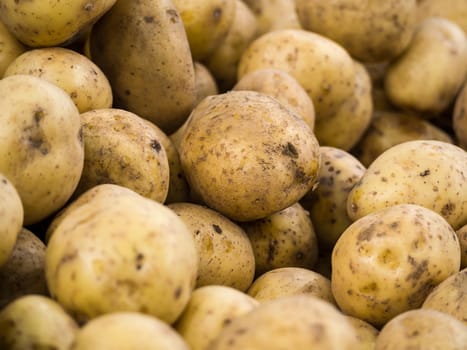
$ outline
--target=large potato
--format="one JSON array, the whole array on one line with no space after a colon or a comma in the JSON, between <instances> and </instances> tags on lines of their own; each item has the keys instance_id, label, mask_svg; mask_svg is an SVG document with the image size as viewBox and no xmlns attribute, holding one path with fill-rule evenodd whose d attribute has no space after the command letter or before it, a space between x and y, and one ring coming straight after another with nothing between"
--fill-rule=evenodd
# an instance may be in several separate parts
<instances>
[{"instance_id":1,"label":"large potato","mask_svg":"<svg viewBox=\"0 0 467 350\"><path fill-rule=\"evenodd\" d=\"M94 23L115 4L116 0L102 0L98 1L78 0L29 1L7 0L0 0L0 19L17 38L28 46L36 47L49 46L56 46L68 43L74 40L83 31L87 29Z\"/></svg>"},{"instance_id":2,"label":"large potato","mask_svg":"<svg viewBox=\"0 0 467 350\"><path fill-rule=\"evenodd\" d=\"M28 75L14 75L0 80L0 157L0 171L12 182L21 198L24 209L24 225L35 223L47 217L62 207L70 197L77 186L82 170L84 162L84 150L81 131L81 122L79 112L69 95L59 87L40 78Z\"/></svg>"},{"instance_id":3,"label":"large potato","mask_svg":"<svg viewBox=\"0 0 467 350\"><path fill-rule=\"evenodd\" d=\"M450 276L458 272L460 265L460 247L455 233L449 224L438 214L421 206L409 204L402 204L382 209L367 215L356 221L346 229L335 244L332 255L332 275L331 282L333 294L339 307L344 313L364 320L376 326L381 326L402 312L420 307L433 288Z\"/></svg>"},{"instance_id":4,"label":"large potato","mask_svg":"<svg viewBox=\"0 0 467 350\"><path fill-rule=\"evenodd\" d=\"M6 27L0 20L0 78L2 77L6 69L11 62L25 51L26 47L20 43Z\"/></svg>"},{"instance_id":5,"label":"large potato","mask_svg":"<svg viewBox=\"0 0 467 350\"><path fill-rule=\"evenodd\" d=\"M90 39L90 48L92 59L103 71L111 83L115 106L132 112L153 122L166 133L172 133L184 122L191 110L196 97L193 61L182 20L172 0L119 0L93 27Z\"/></svg>"},{"instance_id":6,"label":"large potato","mask_svg":"<svg viewBox=\"0 0 467 350\"><path fill-rule=\"evenodd\" d=\"M452 126L457 139L460 146L464 148L467 152L467 79L456 100L455 105L452 122Z\"/></svg>"},{"instance_id":7,"label":"large potato","mask_svg":"<svg viewBox=\"0 0 467 350\"><path fill-rule=\"evenodd\" d=\"M407 47L412 37L416 24L415 19L417 8L417 0L378 0L374 1L346 0L329 1L325 0L295 0L298 17L303 28L323 35L339 43L355 58L365 62L377 62L395 58Z\"/></svg>"},{"instance_id":8,"label":"large potato","mask_svg":"<svg viewBox=\"0 0 467 350\"><path fill-rule=\"evenodd\" d=\"M66 91L70 96L77 107L80 113L99 108L110 108L112 105L112 91L108 80L98 66L85 56L78 53L70 49L56 47L51 48L46 48L30 50L20 55L9 65L4 74L4 77L17 74L30 74L46 80L56 85Z\"/></svg>"},{"instance_id":9,"label":"large potato","mask_svg":"<svg viewBox=\"0 0 467 350\"><path fill-rule=\"evenodd\" d=\"M238 69L238 80L246 74L257 69L268 68L274 68L284 70L295 78L302 86L308 94L314 104L317 120L328 117L336 113L343 102L351 96L354 90L355 72L355 66L349 54L339 45L326 37L308 31L296 29L283 29L264 34L253 41L244 52L241 58Z\"/></svg>"},{"instance_id":10,"label":"large potato","mask_svg":"<svg viewBox=\"0 0 467 350\"><path fill-rule=\"evenodd\" d=\"M234 220L245 221L259 219L292 205L315 185L320 162L319 146L312 131L302 119L270 96L251 91L233 91L224 94L207 97L194 109L182 137L180 145L180 158L183 170L192 189L198 193L207 205Z\"/></svg>"},{"instance_id":11,"label":"large potato","mask_svg":"<svg viewBox=\"0 0 467 350\"><path fill-rule=\"evenodd\" d=\"M46 249L46 279L50 293L71 314L79 321L86 321L103 314L120 311L137 311L155 316L168 323L174 322L187 303L195 284L198 265L198 258L193 237L183 221L171 210L159 203L141 196L128 189L121 187L115 191L101 192L101 195L87 196L87 200L74 207L72 211L65 213L51 235Z\"/></svg>"},{"instance_id":12,"label":"large potato","mask_svg":"<svg viewBox=\"0 0 467 350\"><path fill-rule=\"evenodd\" d=\"M467 203L466 199L467 185L466 179L467 169L467 152L456 146L445 142L430 140L416 140L402 143L389 148L373 161L361 179L354 187L349 194L347 204L348 215L353 220L360 218L376 210L397 204L408 203L417 204L433 210L441 215L456 229L467 223Z\"/></svg>"}]
</instances>

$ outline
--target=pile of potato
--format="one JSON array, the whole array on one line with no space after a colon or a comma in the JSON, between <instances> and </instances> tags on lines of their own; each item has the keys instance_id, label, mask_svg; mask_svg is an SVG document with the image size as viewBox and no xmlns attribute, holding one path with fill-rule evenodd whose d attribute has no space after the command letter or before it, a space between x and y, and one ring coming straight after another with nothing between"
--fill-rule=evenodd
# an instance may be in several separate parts
<instances>
[{"instance_id":1,"label":"pile of potato","mask_svg":"<svg viewBox=\"0 0 467 350\"><path fill-rule=\"evenodd\" d=\"M0 349L169 349L174 350L273 349L467 349L467 2L463 0L381 0L368 2L352 0L99 0L26 1L0 0Z\"/></svg>"}]
</instances>

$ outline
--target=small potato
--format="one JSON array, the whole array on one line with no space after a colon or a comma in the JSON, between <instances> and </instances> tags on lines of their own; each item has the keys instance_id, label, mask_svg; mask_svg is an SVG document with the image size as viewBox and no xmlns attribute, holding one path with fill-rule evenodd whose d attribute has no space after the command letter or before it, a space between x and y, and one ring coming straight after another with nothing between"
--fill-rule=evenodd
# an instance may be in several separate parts
<instances>
[{"instance_id":1,"label":"small potato","mask_svg":"<svg viewBox=\"0 0 467 350\"><path fill-rule=\"evenodd\" d=\"M133 113L124 110L111 108L94 110L81 114L82 132L84 143L85 153L84 168L75 195L78 195L99 184L112 183L126 187L133 190L143 196L162 203L166 200L169 188L170 172L167 154L160 137L161 131L154 125Z\"/></svg>"},{"instance_id":2,"label":"small potato","mask_svg":"<svg viewBox=\"0 0 467 350\"><path fill-rule=\"evenodd\" d=\"M310 295L326 301L332 304L335 304L331 289L331 284L330 280L316 272L308 269L296 267L286 267L268 271L257 278L250 287L247 292L250 296L262 303L282 297L303 294Z\"/></svg>"},{"instance_id":3,"label":"small potato","mask_svg":"<svg viewBox=\"0 0 467 350\"><path fill-rule=\"evenodd\" d=\"M313 190L307 193L300 201L304 209L310 213L310 218L313 223L318 240L320 248L331 250L337 240L342 233L352 222L348 216L346 203L349 192L365 173L366 169L358 160L349 153L341 149L332 147L321 146L320 151L322 158L322 165L320 168L318 176L318 186Z\"/></svg>"},{"instance_id":4,"label":"small potato","mask_svg":"<svg viewBox=\"0 0 467 350\"><path fill-rule=\"evenodd\" d=\"M409 204L402 204L385 208L365 216L356 221L345 230L334 247L332 255L332 274L331 283L333 294L340 309L348 315L356 317L368 322L375 326L382 326L392 318L405 311L421 307L425 299L434 288L448 277L458 272L460 265L460 247L455 233L449 224L438 214L421 206Z\"/></svg>"},{"instance_id":5,"label":"small potato","mask_svg":"<svg viewBox=\"0 0 467 350\"><path fill-rule=\"evenodd\" d=\"M26 50L26 47L16 39L16 37L8 30L4 24L0 20L0 78L2 78L5 71L9 64Z\"/></svg>"},{"instance_id":6,"label":"small potato","mask_svg":"<svg viewBox=\"0 0 467 350\"><path fill-rule=\"evenodd\" d=\"M461 267L463 268L467 267L467 224L456 231L456 233L458 237L461 249Z\"/></svg>"},{"instance_id":7,"label":"small potato","mask_svg":"<svg viewBox=\"0 0 467 350\"><path fill-rule=\"evenodd\" d=\"M78 329L78 325L63 309L60 304L49 298L44 296L34 295L28 295L19 298L9 304L0 311L0 348L12 350L37 349L47 349L68 350L73 342Z\"/></svg>"},{"instance_id":8,"label":"small potato","mask_svg":"<svg viewBox=\"0 0 467 350\"><path fill-rule=\"evenodd\" d=\"M289 74L281 70L270 68L266 68L253 71L243 76L236 84L232 90L250 90L255 91L269 95L277 99L286 106L290 108L303 118L313 131L315 123L315 113L313 103L307 93L298 82L298 81Z\"/></svg>"},{"instance_id":9,"label":"small potato","mask_svg":"<svg viewBox=\"0 0 467 350\"><path fill-rule=\"evenodd\" d=\"M445 110L454 100L465 79L467 72L467 41L465 33L458 25L444 18L428 18L420 24L415 33L414 37L409 46L399 57L390 63L385 76L385 91L392 104L400 108L417 112L427 118L438 115Z\"/></svg>"},{"instance_id":10,"label":"small potato","mask_svg":"<svg viewBox=\"0 0 467 350\"><path fill-rule=\"evenodd\" d=\"M363 350L375 350L376 339L379 333L377 329L367 322L357 318L350 316L346 316L347 320L349 321L356 331L358 340L359 341L359 345L358 349Z\"/></svg>"},{"instance_id":11,"label":"small potato","mask_svg":"<svg viewBox=\"0 0 467 350\"><path fill-rule=\"evenodd\" d=\"M69 349L74 350L107 349L133 349L156 350L189 350L188 344L168 325L164 322L154 317L135 312L117 312L100 316L85 324L76 334L75 340Z\"/></svg>"},{"instance_id":12,"label":"small potato","mask_svg":"<svg viewBox=\"0 0 467 350\"><path fill-rule=\"evenodd\" d=\"M452 275L439 284L427 297L423 303L422 308L433 309L449 314L461 321L467 326L467 268L464 269L455 274Z\"/></svg>"},{"instance_id":13,"label":"small potato","mask_svg":"<svg viewBox=\"0 0 467 350\"><path fill-rule=\"evenodd\" d=\"M231 323L236 318L249 312L258 306L259 303L251 297L235 289L224 286L213 285L211 286L205 286L194 290L188 304L174 326L177 331L185 340L192 350L204 350L208 349L213 340L217 337L224 327Z\"/></svg>"},{"instance_id":14,"label":"small potato","mask_svg":"<svg viewBox=\"0 0 467 350\"><path fill-rule=\"evenodd\" d=\"M312 221L310 219L309 214L298 202L291 206L257 221L244 222L242 225L250 240L254 251L256 277L267 271L282 267L301 267L312 268L316 263L318 256L318 243Z\"/></svg>"},{"instance_id":15,"label":"small potato","mask_svg":"<svg viewBox=\"0 0 467 350\"><path fill-rule=\"evenodd\" d=\"M359 348L355 330L343 315L329 303L309 295L295 295L274 300L261 304L250 312L233 320L230 324L226 326L212 344L209 350L240 349L267 349L271 350L294 349L351 350Z\"/></svg>"},{"instance_id":16,"label":"small potato","mask_svg":"<svg viewBox=\"0 0 467 350\"><path fill-rule=\"evenodd\" d=\"M45 277L45 245L37 236L27 229L23 228L18 236L14 249L9 259L0 269L0 284L3 288L0 288L0 309L21 296L31 294L48 295Z\"/></svg>"},{"instance_id":17,"label":"small potato","mask_svg":"<svg viewBox=\"0 0 467 350\"><path fill-rule=\"evenodd\" d=\"M459 144L463 149L467 151L467 79L463 87L460 92L456 100L454 110L452 122L452 126L457 139Z\"/></svg>"},{"instance_id":18,"label":"small potato","mask_svg":"<svg viewBox=\"0 0 467 350\"><path fill-rule=\"evenodd\" d=\"M195 82L196 96L196 100L194 104L195 107L199 102L206 97L211 95L215 95L219 93L217 83L214 77L207 67L203 64L199 62L194 62Z\"/></svg>"},{"instance_id":19,"label":"small potato","mask_svg":"<svg viewBox=\"0 0 467 350\"><path fill-rule=\"evenodd\" d=\"M199 265L196 286L199 287L206 285L222 285L232 287L244 292L251 284L254 278L255 264L255 258L252 246L244 230L238 225L219 213L206 207L190 203L174 203L167 206L180 217L190 230L195 240L199 258Z\"/></svg>"},{"instance_id":20,"label":"small potato","mask_svg":"<svg viewBox=\"0 0 467 350\"><path fill-rule=\"evenodd\" d=\"M418 204L439 213L452 225L455 230L467 223L467 203L466 199L467 185L465 178L467 171L467 152L456 146L445 142L433 140L417 140L406 142L393 146L384 152L372 162L363 176L350 192L347 201L347 209L349 217L353 220L360 218L376 210L398 204L407 203Z\"/></svg>"},{"instance_id":21,"label":"small potato","mask_svg":"<svg viewBox=\"0 0 467 350\"><path fill-rule=\"evenodd\" d=\"M405 312L397 316L388 322L381 330L376 340L375 350L410 350L414 349L433 350L437 349L448 350L461 350L465 349L467 342L467 326L453 317L435 310L423 309L418 309Z\"/></svg>"},{"instance_id":22,"label":"small potato","mask_svg":"<svg viewBox=\"0 0 467 350\"><path fill-rule=\"evenodd\" d=\"M109 82L104 74L97 65L85 56L69 49L57 47L46 48L30 50L20 55L9 65L4 74L4 77L17 74L29 74L46 80L58 86L67 92L81 113L94 109L103 108L110 108L112 105L112 91Z\"/></svg>"}]
</instances>

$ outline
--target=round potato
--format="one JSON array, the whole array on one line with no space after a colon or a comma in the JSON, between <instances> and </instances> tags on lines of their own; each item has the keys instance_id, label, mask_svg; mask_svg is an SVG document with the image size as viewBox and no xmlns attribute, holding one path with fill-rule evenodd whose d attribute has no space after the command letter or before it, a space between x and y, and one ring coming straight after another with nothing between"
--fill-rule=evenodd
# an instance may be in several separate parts
<instances>
[{"instance_id":1,"label":"round potato","mask_svg":"<svg viewBox=\"0 0 467 350\"><path fill-rule=\"evenodd\" d=\"M133 113L124 110L111 108L94 110L81 114L82 131L85 151L85 157L83 171L75 194L80 194L99 184L112 183L129 188L143 196L162 203L166 200L169 187L169 177L170 171L167 154L160 138L161 131L155 131L157 127Z\"/></svg>"},{"instance_id":2,"label":"round potato","mask_svg":"<svg viewBox=\"0 0 467 350\"><path fill-rule=\"evenodd\" d=\"M193 111L182 137L180 145L180 158L183 170L191 187L209 207L236 221L249 221L262 218L292 205L315 185L320 162L319 145L312 131L302 119L272 97L252 91L234 91L205 98Z\"/></svg>"},{"instance_id":3,"label":"round potato","mask_svg":"<svg viewBox=\"0 0 467 350\"><path fill-rule=\"evenodd\" d=\"M301 267L312 268L316 263L318 256L318 243L312 221L310 219L309 214L298 202L291 206L280 211L272 214L262 219L243 223L242 226L250 239L254 252L256 277L267 271L282 267Z\"/></svg>"},{"instance_id":4,"label":"round potato","mask_svg":"<svg viewBox=\"0 0 467 350\"><path fill-rule=\"evenodd\" d=\"M354 90L355 72L355 66L349 54L339 45L326 37L308 31L296 29L283 29L264 34L253 41L243 53L238 68L238 80L246 74L257 69L268 68L274 68L284 70L295 78L307 92L314 105L316 113L316 120L334 115L338 110L343 102L351 96Z\"/></svg>"},{"instance_id":5,"label":"round potato","mask_svg":"<svg viewBox=\"0 0 467 350\"><path fill-rule=\"evenodd\" d=\"M19 298L9 304L0 311L0 348L13 350L36 349L47 349L68 350L73 342L78 329L78 325L63 309L60 304L47 297L38 295L28 295Z\"/></svg>"},{"instance_id":6,"label":"round potato","mask_svg":"<svg viewBox=\"0 0 467 350\"><path fill-rule=\"evenodd\" d=\"M332 254L332 275L331 282L333 294L340 309L345 313L368 322L375 326L382 326L392 318L405 311L421 307L425 299L434 287L453 274L459 272L460 262L460 247L455 233L449 224L438 214L421 206L410 204L402 204L385 208L365 216L356 221L345 230L335 245Z\"/></svg>"},{"instance_id":7,"label":"round potato","mask_svg":"<svg viewBox=\"0 0 467 350\"><path fill-rule=\"evenodd\" d=\"M90 321L81 328L77 333L70 350L111 349L134 349L157 350L189 350L188 346L181 336L174 331L171 327L164 322L154 317L135 312L116 312L106 315L100 316Z\"/></svg>"},{"instance_id":8,"label":"round potato","mask_svg":"<svg viewBox=\"0 0 467 350\"><path fill-rule=\"evenodd\" d=\"M379 333L377 329L367 322L357 318L350 316L346 316L347 320L349 321L356 331L358 340L359 341L359 345L358 349L363 350L374 350L375 348L376 339Z\"/></svg>"},{"instance_id":9,"label":"round potato","mask_svg":"<svg viewBox=\"0 0 467 350\"><path fill-rule=\"evenodd\" d=\"M178 333L183 337L190 347L191 350L205 350L209 348L210 344L219 334L225 326L229 324L236 318L249 312L257 307L258 303L255 299L233 288L224 286L213 285L211 286L205 286L194 290L188 304L174 326Z\"/></svg>"},{"instance_id":10,"label":"round potato","mask_svg":"<svg viewBox=\"0 0 467 350\"><path fill-rule=\"evenodd\" d=\"M393 146L384 152L372 162L363 176L348 195L347 206L348 215L353 220L360 218L376 210L397 204L408 203L421 205L440 214L456 229L467 223L467 202L464 197L467 190L467 183L464 178L467 173L467 152L456 146L445 142L433 140L416 140L406 142Z\"/></svg>"},{"instance_id":11,"label":"round potato","mask_svg":"<svg viewBox=\"0 0 467 350\"><path fill-rule=\"evenodd\" d=\"M313 296L326 301L332 304L335 304L331 289L331 283L329 279L312 270L298 267L285 267L268 271L257 278L246 292L261 303L276 299L281 297L304 294Z\"/></svg>"},{"instance_id":12,"label":"round potato","mask_svg":"<svg viewBox=\"0 0 467 350\"><path fill-rule=\"evenodd\" d=\"M198 266L198 258L195 243L192 235L182 220L171 210L159 203L141 196L129 189L121 188L120 191L104 191L99 195L90 196L65 214L50 236L46 252L46 277L48 288L52 296L71 314L80 322L84 322L103 314L120 311L137 311L155 316L168 323L174 322L186 305L194 287Z\"/></svg>"},{"instance_id":13,"label":"round potato","mask_svg":"<svg viewBox=\"0 0 467 350\"><path fill-rule=\"evenodd\" d=\"M19 74L29 74L46 80L58 86L67 92L77 107L80 113L99 108L110 108L112 105L112 91L108 80L98 66L85 56L78 53L70 49L56 47L31 50L27 51L19 56L9 65L4 74L4 77Z\"/></svg>"},{"instance_id":14,"label":"round potato","mask_svg":"<svg viewBox=\"0 0 467 350\"><path fill-rule=\"evenodd\" d=\"M0 20L0 78L2 78L4 73L6 69L14 59L26 51L26 47L16 39L16 37L8 30L4 24Z\"/></svg>"},{"instance_id":15,"label":"round potato","mask_svg":"<svg viewBox=\"0 0 467 350\"><path fill-rule=\"evenodd\" d=\"M211 95L215 95L219 93L217 83L214 77L207 67L203 64L199 62L194 62L195 83L196 95L196 100L193 106L196 106L202 100L206 97Z\"/></svg>"},{"instance_id":16,"label":"round potato","mask_svg":"<svg viewBox=\"0 0 467 350\"><path fill-rule=\"evenodd\" d=\"M336 350L357 349L358 343L355 330L341 313L330 304L310 295L295 295L274 300L260 305L248 313L235 319L228 325L224 329L214 341L210 349L214 350L235 349L268 349L272 350L287 349L309 349Z\"/></svg>"},{"instance_id":17,"label":"round potato","mask_svg":"<svg viewBox=\"0 0 467 350\"><path fill-rule=\"evenodd\" d=\"M461 267L463 268L467 267L467 224L462 227L456 231L456 233L458 237L461 249Z\"/></svg>"},{"instance_id":18,"label":"round potato","mask_svg":"<svg viewBox=\"0 0 467 350\"><path fill-rule=\"evenodd\" d=\"M12 182L21 198L24 209L24 226L36 223L50 215L62 207L71 196L77 185L82 172L84 161L84 150L81 131L81 122L79 112L69 95L59 87L40 78L29 75L14 75L0 80L0 122L2 126L0 130L0 171Z\"/></svg>"},{"instance_id":19,"label":"round potato","mask_svg":"<svg viewBox=\"0 0 467 350\"><path fill-rule=\"evenodd\" d=\"M460 92L456 100L454 110L452 122L452 126L458 142L460 146L464 148L467 152L467 80Z\"/></svg>"},{"instance_id":20,"label":"round potato","mask_svg":"<svg viewBox=\"0 0 467 350\"><path fill-rule=\"evenodd\" d=\"M206 285L220 285L232 287L244 292L251 284L254 278L255 266L255 258L251 243L248 237L242 228L238 225L219 213L206 207L190 203L174 203L167 206L180 217L190 230L195 240L199 258L199 265L196 286L199 287Z\"/></svg>"},{"instance_id":21,"label":"round potato","mask_svg":"<svg viewBox=\"0 0 467 350\"><path fill-rule=\"evenodd\" d=\"M467 326L453 317L435 310L423 309L418 309L405 312L397 316L386 324L381 330L376 340L375 350L396 350L427 349L460 350L465 349L467 342Z\"/></svg>"}]
</instances>

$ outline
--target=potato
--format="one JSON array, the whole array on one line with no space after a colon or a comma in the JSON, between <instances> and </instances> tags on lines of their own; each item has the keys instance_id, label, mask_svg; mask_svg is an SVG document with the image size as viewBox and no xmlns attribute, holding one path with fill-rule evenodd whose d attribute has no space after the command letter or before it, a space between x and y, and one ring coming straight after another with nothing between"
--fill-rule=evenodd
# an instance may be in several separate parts
<instances>
[{"instance_id":1,"label":"potato","mask_svg":"<svg viewBox=\"0 0 467 350\"><path fill-rule=\"evenodd\" d=\"M343 315L334 307L330 304L317 298L307 295L296 295L281 298L262 304L248 313L235 319L223 329L210 348L211 350L236 349L268 349L272 350L287 349L311 349L334 350L356 349L358 345L355 331Z\"/></svg>"},{"instance_id":2,"label":"potato","mask_svg":"<svg viewBox=\"0 0 467 350\"><path fill-rule=\"evenodd\" d=\"M154 200L163 203L167 197L169 186L169 167L168 158L160 137L160 131L155 131L157 127L133 113L119 109L98 109L81 114L82 130L85 149L85 158L83 172L75 193L80 194L96 185L104 183L112 183L129 188L143 196Z\"/></svg>"},{"instance_id":3,"label":"potato","mask_svg":"<svg viewBox=\"0 0 467 350\"><path fill-rule=\"evenodd\" d=\"M405 203L418 204L433 210L442 215L456 230L467 222L467 202L464 197L467 190L467 183L464 178L467 173L467 152L456 146L445 142L433 140L416 140L402 143L394 146L384 152L372 162L363 176L350 192L347 201L347 209L349 217L353 220L360 218L373 211L393 205Z\"/></svg>"},{"instance_id":4,"label":"potato","mask_svg":"<svg viewBox=\"0 0 467 350\"><path fill-rule=\"evenodd\" d=\"M31 294L48 295L44 272L45 264L45 245L37 236L27 229L23 228L18 236L14 249L9 259L0 269L0 284L2 287L0 290L0 309L21 296Z\"/></svg>"},{"instance_id":5,"label":"potato","mask_svg":"<svg viewBox=\"0 0 467 350\"><path fill-rule=\"evenodd\" d=\"M98 66L85 56L78 53L70 49L56 47L51 48L46 48L30 50L20 55L9 65L4 74L4 77L17 74L30 74L46 80L58 86L67 92L81 113L94 109L103 108L110 108L112 105L112 91L108 80Z\"/></svg>"},{"instance_id":6,"label":"potato","mask_svg":"<svg viewBox=\"0 0 467 350\"><path fill-rule=\"evenodd\" d=\"M202 60L210 56L215 49L220 45L226 37L235 15L236 1L232 0L173 0L174 3L182 19L189 43L192 56L194 60Z\"/></svg>"},{"instance_id":7,"label":"potato","mask_svg":"<svg viewBox=\"0 0 467 350\"><path fill-rule=\"evenodd\" d=\"M295 0L298 17L303 28L323 35L340 44L355 58L365 62L378 62L397 57L408 45L415 29L415 18L417 7L417 0L392 0L388 1L382 0L369 2L356 0L340 0L336 1L316 0Z\"/></svg>"},{"instance_id":8,"label":"potato","mask_svg":"<svg viewBox=\"0 0 467 350\"><path fill-rule=\"evenodd\" d=\"M283 267L301 267L312 268L316 263L318 256L318 243L312 221L310 219L309 214L298 202L289 207L268 216L262 219L243 223L242 225L250 240L254 251L256 276L273 269Z\"/></svg>"},{"instance_id":9,"label":"potato","mask_svg":"<svg viewBox=\"0 0 467 350\"><path fill-rule=\"evenodd\" d=\"M416 15L417 23L421 23L425 19L431 17L443 17L457 24L467 33L467 3L463 0L451 0L447 4L445 0L418 0L417 17Z\"/></svg>"},{"instance_id":10,"label":"potato","mask_svg":"<svg viewBox=\"0 0 467 350\"><path fill-rule=\"evenodd\" d=\"M456 99L452 120L452 125L455 135L460 146L467 150L467 79Z\"/></svg>"},{"instance_id":11,"label":"potato","mask_svg":"<svg viewBox=\"0 0 467 350\"><path fill-rule=\"evenodd\" d=\"M0 311L0 348L5 349L17 350L30 349L47 349L68 350L72 343L78 330L78 326L74 320L68 315L58 303L48 297L37 295L28 295L19 298L9 304Z\"/></svg>"},{"instance_id":12,"label":"potato","mask_svg":"<svg viewBox=\"0 0 467 350\"><path fill-rule=\"evenodd\" d=\"M211 95L215 95L219 93L217 83L214 77L207 67L203 64L199 62L194 62L195 83L196 95L196 100L194 104L195 106L204 98Z\"/></svg>"},{"instance_id":13,"label":"potato","mask_svg":"<svg viewBox=\"0 0 467 350\"><path fill-rule=\"evenodd\" d=\"M374 350L375 348L376 339L379 333L379 331L369 323L357 318L350 316L346 316L347 320L349 321L356 331L358 340L359 341L359 345L358 349L363 350Z\"/></svg>"},{"instance_id":14,"label":"potato","mask_svg":"<svg viewBox=\"0 0 467 350\"><path fill-rule=\"evenodd\" d=\"M377 327L381 326L402 312L420 307L433 288L451 275L459 271L460 263L460 247L455 233L449 224L437 213L421 206L410 204L401 204L382 209L367 215L356 221L345 230L335 244L332 255L332 273L331 284L334 297L340 309L348 315L356 317L368 322Z\"/></svg>"},{"instance_id":15,"label":"potato","mask_svg":"<svg viewBox=\"0 0 467 350\"><path fill-rule=\"evenodd\" d=\"M453 275L452 275L439 284L427 297L423 303L422 308L433 309L449 314L458 319L467 325L467 268L464 269Z\"/></svg>"},{"instance_id":16,"label":"potato","mask_svg":"<svg viewBox=\"0 0 467 350\"><path fill-rule=\"evenodd\" d=\"M348 216L346 203L349 192L365 173L366 169L358 160L349 153L341 149L327 146L320 146L320 151L322 162L318 176L318 184L317 188L307 193L300 201L304 209L309 212L311 220L313 223L320 248L331 250L337 240L342 233L352 222Z\"/></svg>"},{"instance_id":17,"label":"potato","mask_svg":"<svg viewBox=\"0 0 467 350\"><path fill-rule=\"evenodd\" d=\"M326 301L332 304L335 304L334 298L332 294L330 280L316 272L308 269L297 267L286 267L279 268L266 272L257 278L250 287L246 293L262 303L279 298L288 296L305 294L313 296Z\"/></svg>"},{"instance_id":18,"label":"potato","mask_svg":"<svg viewBox=\"0 0 467 350\"><path fill-rule=\"evenodd\" d=\"M194 109L182 137L179 153L183 171L191 188L200 195L202 199L208 206L233 220L240 221L249 221L262 218L292 205L315 185L320 162L319 146L312 131L303 120L270 96L251 91L233 91L228 93L207 97Z\"/></svg>"},{"instance_id":19,"label":"potato","mask_svg":"<svg viewBox=\"0 0 467 350\"><path fill-rule=\"evenodd\" d=\"M243 53L238 68L238 80L246 74L257 69L272 68L284 70L295 78L302 86L310 97L314 105L317 120L331 116L337 112L343 102L351 96L354 90L355 72L355 66L349 54L338 44L323 36L308 31L296 29L283 29L264 34L253 41Z\"/></svg>"},{"instance_id":20,"label":"potato","mask_svg":"<svg viewBox=\"0 0 467 350\"><path fill-rule=\"evenodd\" d=\"M235 11L233 21L225 38L217 48L206 58L205 63L216 79L220 90L225 91L230 90L237 80L237 72L240 59L243 53L248 46L257 36L257 22L255 16L247 6L240 0L235 0Z\"/></svg>"},{"instance_id":21,"label":"potato","mask_svg":"<svg viewBox=\"0 0 467 350\"><path fill-rule=\"evenodd\" d=\"M180 336L168 325L164 322L154 317L135 312L117 312L100 316L92 320L83 326L77 333L74 342L69 350L110 349L134 349L157 350L189 350L188 346Z\"/></svg>"},{"instance_id":22,"label":"potato","mask_svg":"<svg viewBox=\"0 0 467 350\"><path fill-rule=\"evenodd\" d=\"M0 20L0 78L2 77L6 69L11 62L25 51L26 51L26 47L16 39L16 37L8 30L4 24Z\"/></svg>"},{"instance_id":23,"label":"potato","mask_svg":"<svg viewBox=\"0 0 467 350\"><path fill-rule=\"evenodd\" d=\"M81 132L81 123L79 113L71 98L60 88L40 78L28 75L16 75L0 79L0 122L2 126L0 130L0 171L12 182L21 198L24 209L24 226L36 223L50 215L62 207L70 197L77 186L82 170L84 162L84 151Z\"/></svg>"},{"instance_id":24,"label":"potato","mask_svg":"<svg viewBox=\"0 0 467 350\"><path fill-rule=\"evenodd\" d=\"M174 326L177 331L185 340L192 350L203 350L208 349L211 342L215 339L225 326L229 324L236 318L247 313L256 308L259 303L251 297L233 288L224 286L212 285L198 288L194 290L188 304Z\"/></svg>"},{"instance_id":25,"label":"potato","mask_svg":"<svg viewBox=\"0 0 467 350\"><path fill-rule=\"evenodd\" d=\"M183 221L171 210L159 203L141 196L129 189L121 187L120 190L104 192L99 195L90 196L65 214L50 236L46 252L46 277L48 288L52 296L72 315L82 323L103 314L120 311L140 312L155 316L168 323L174 322L187 303L195 284L198 265L198 258L193 237Z\"/></svg>"},{"instance_id":26,"label":"potato","mask_svg":"<svg viewBox=\"0 0 467 350\"><path fill-rule=\"evenodd\" d=\"M357 62L354 63L356 73L353 85L353 94L345 100L334 114L326 118L317 119L315 126L315 134L320 145L339 148L348 151L359 141L363 134L370 124L372 118L373 106L371 91L372 90L370 78L364 66Z\"/></svg>"},{"instance_id":27,"label":"potato","mask_svg":"<svg viewBox=\"0 0 467 350\"><path fill-rule=\"evenodd\" d=\"M445 18L428 18L418 27L408 48L396 59L389 65L385 77L385 91L390 101L399 108L415 111L428 118L441 113L451 104L465 79L467 72L467 42L465 34L459 26Z\"/></svg>"},{"instance_id":28,"label":"potato","mask_svg":"<svg viewBox=\"0 0 467 350\"><path fill-rule=\"evenodd\" d=\"M125 109L151 121L168 134L174 131L185 121L193 106L196 97L194 68L189 45L181 17L171 0L144 0L140 1L120 0L92 28L90 43L91 58L102 70L109 80L113 90L114 107Z\"/></svg>"},{"instance_id":29,"label":"potato","mask_svg":"<svg viewBox=\"0 0 467 350\"><path fill-rule=\"evenodd\" d=\"M241 227L224 216L215 211L200 205L189 203L174 203L167 206L180 217L190 230L194 238L199 258L199 265L196 286L199 287L207 285L222 285L235 288L241 291L245 291L251 284L254 278L255 266L255 258L252 246L247 235Z\"/></svg>"},{"instance_id":30,"label":"potato","mask_svg":"<svg viewBox=\"0 0 467 350\"><path fill-rule=\"evenodd\" d=\"M313 103L308 95L296 79L284 71L271 68L266 68L253 71L243 76L234 86L232 90L250 90L255 91L269 95L277 99L286 106L290 108L297 114L302 117L311 129L314 130L315 120L315 113Z\"/></svg>"},{"instance_id":31,"label":"potato","mask_svg":"<svg viewBox=\"0 0 467 350\"><path fill-rule=\"evenodd\" d=\"M462 227L456 231L460 245L461 249L461 267L463 268L467 267L467 224Z\"/></svg>"},{"instance_id":32,"label":"potato","mask_svg":"<svg viewBox=\"0 0 467 350\"><path fill-rule=\"evenodd\" d=\"M367 167L380 155L385 151L395 145L405 142L415 140L436 140L448 143L453 143L452 137L446 132L429 121L410 113L399 111L378 111L373 114L372 120L365 133L351 152Z\"/></svg>"},{"instance_id":33,"label":"potato","mask_svg":"<svg viewBox=\"0 0 467 350\"><path fill-rule=\"evenodd\" d=\"M63 45L71 42L94 23L114 5L117 0L88 1L88 0L36 1L31 1L23 2L15 0L0 0L0 19L17 38L27 45L32 47L55 46Z\"/></svg>"},{"instance_id":34,"label":"potato","mask_svg":"<svg viewBox=\"0 0 467 350\"><path fill-rule=\"evenodd\" d=\"M377 337L376 342L375 350L400 350L423 349L429 350L433 349L454 350L464 350L467 343L467 327L452 316L434 310L420 309L408 311L396 317L386 324Z\"/></svg>"}]
</instances>

